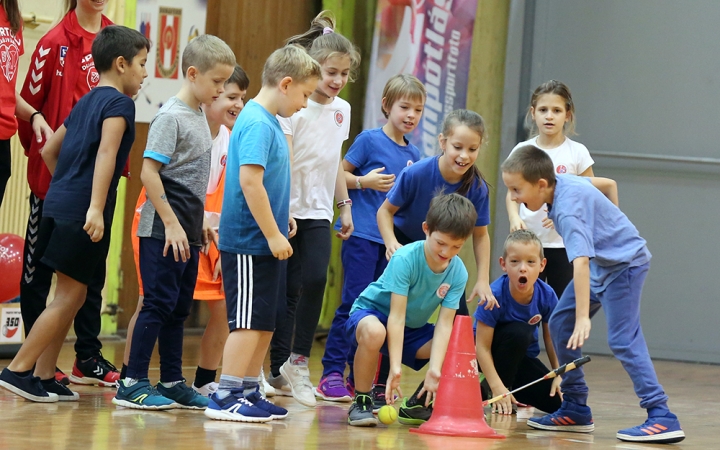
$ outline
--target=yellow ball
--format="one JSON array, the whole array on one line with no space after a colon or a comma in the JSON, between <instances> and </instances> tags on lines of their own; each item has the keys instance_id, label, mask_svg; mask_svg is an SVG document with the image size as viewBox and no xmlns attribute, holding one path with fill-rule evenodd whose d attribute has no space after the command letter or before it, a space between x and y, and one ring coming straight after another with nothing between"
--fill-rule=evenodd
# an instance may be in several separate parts
<instances>
[{"instance_id":1,"label":"yellow ball","mask_svg":"<svg viewBox=\"0 0 720 450\"><path fill-rule=\"evenodd\" d=\"M398 414L394 407L390 405L383 405L378 412L378 419L384 424L389 425L395 422L398 418Z\"/></svg>"}]
</instances>

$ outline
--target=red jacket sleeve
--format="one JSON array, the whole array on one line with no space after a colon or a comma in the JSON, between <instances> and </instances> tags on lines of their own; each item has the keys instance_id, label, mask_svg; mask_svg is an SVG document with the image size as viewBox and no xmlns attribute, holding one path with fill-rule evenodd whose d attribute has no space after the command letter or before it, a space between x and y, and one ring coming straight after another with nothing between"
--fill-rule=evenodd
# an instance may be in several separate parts
<instances>
[{"instance_id":1,"label":"red jacket sleeve","mask_svg":"<svg viewBox=\"0 0 720 450\"><path fill-rule=\"evenodd\" d=\"M36 48L32 55L29 69L20 94L31 106L37 110L42 110L47 98L53 78L54 62L57 56L57 50L48 39L42 38ZM29 122L20 121L18 133L21 142L26 154L30 148L33 136L32 130Z\"/></svg>"}]
</instances>

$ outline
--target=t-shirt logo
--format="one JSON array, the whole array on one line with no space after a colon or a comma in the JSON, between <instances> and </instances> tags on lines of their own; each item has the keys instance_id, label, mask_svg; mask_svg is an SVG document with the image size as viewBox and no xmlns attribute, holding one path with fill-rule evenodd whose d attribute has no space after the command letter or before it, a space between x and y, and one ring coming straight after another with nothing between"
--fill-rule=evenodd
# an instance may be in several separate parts
<instances>
[{"instance_id":1,"label":"t-shirt logo","mask_svg":"<svg viewBox=\"0 0 720 450\"><path fill-rule=\"evenodd\" d=\"M542 315L538 314L535 314L528 322L528 324L533 326L539 323L542 319Z\"/></svg>"},{"instance_id":2,"label":"t-shirt logo","mask_svg":"<svg viewBox=\"0 0 720 450\"><path fill-rule=\"evenodd\" d=\"M67 46L61 46L60 49L59 57L59 61L61 66L64 66L64 64L68 48Z\"/></svg>"},{"instance_id":3,"label":"t-shirt logo","mask_svg":"<svg viewBox=\"0 0 720 450\"><path fill-rule=\"evenodd\" d=\"M413 161L412 160L408 160L406 164L407 167L408 165L408 167L412 165L413 165Z\"/></svg>"},{"instance_id":4,"label":"t-shirt logo","mask_svg":"<svg viewBox=\"0 0 720 450\"><path fill-rule=\"evenodd\" d=\"M225 168L227 160L227 155L222 155L220 162L220 165Z\"/></svg>"},{"instance_id":5,"label":"t-shirt logo","mask_svg":"<svg viewBox=\"0 0 720 450\"><path fill-rule=\"evenodd\" d=\"M334 120L337 126L340 127L341 127L344 121L344 117L343 113L339 110L336 110L334 114Z\"/></svg>"},{"instance_id":6,"label":"t-shirt logo","mask_svg":"<svg viewBox=\"0 0 720 450\"><path fill-rule=\"evenodd\" d=\"M566 174L568 171L566 166L561 164L557 166L556 171L559 174Z\"/></svg>"},{"instance_id":7,"label":"t-shirt logo","mask_svg":"<svg viewBox=\"0 0 720 450\"><path fill-rule=\"evenodd\" d=\"M447 283L442 283L444 284L441 284L436 293L437 295L440 299L444 299L446 296L451 286Z\"/></svg>"},{"instance_id":8,"label":"t-shirt logo","mask_svg":"<svg viewBox=\"0 0 720 450\"><path fill-rule=\"evenodd\" d=\"M8 43L3 42L0 46L0 63L5 77L8 82L12 82L14 80L18 65L19 55L19 50L17 45L12 42Z\"/></svg>"}]
</instances>

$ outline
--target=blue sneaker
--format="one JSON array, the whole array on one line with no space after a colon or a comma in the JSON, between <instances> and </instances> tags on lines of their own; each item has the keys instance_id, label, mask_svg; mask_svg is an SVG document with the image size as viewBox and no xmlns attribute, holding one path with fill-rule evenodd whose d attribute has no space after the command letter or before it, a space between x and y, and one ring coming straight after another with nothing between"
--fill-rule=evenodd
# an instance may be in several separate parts
<instances>
[{"instance_id":1,"label":"blue sneaker","mask_svg":"<svg viewBox=\"0 0 720 450\"><path fill-rule=\"evenodd\" d=\"M116 395L112 400L112 403L119 406L136 409L161 410L172 409L176 407L176 403L172 400L161 395L149 382L148 378L143 378L130 386L126 386L125 380L118 380L118 389Z\"/></svg>"},{"instance_id":2,"label":"blue sneaker","mask_svg":"<svg viewBox=\"0 0 720 450\"><path fill-rule=\"evenodd\" d=\"M661 443L666 444L679 442L685 439L685 435L676 416L669 412L666 416L648 418L642 425L618 431L616 436L619 440L633 442Z\"/></svg>"},{"instance_id":3,"label":"blue sneaker","mask_svg":"<svg viewBox=\"0 0 720 450\"><path fill-rule=\"evenodd\" d=\"M284 408L277 406L266 399L261 394L257 389L248 395L245 395L245 399L254 405L254 406L271 414L271 419L283 419L287 417L288 411Z\"/></svg>"},{"instance_id":4,"label":"blue sneaker","mask_svg":"<svg viewBox=\"0 0 720 450\"><path fill-rule=\"evenodd\" d=\"M176 407L184 409L192 409L201 410L207 408L209 402L209 398L203 396L193 389L187 386L183 380L170 388L166 388L159 382L156 387L160 395L172 400L176 403Z\"/></svg>"},{"instance_id":5,"label":"blue sneaker","mask_svg":"<svg viewBox=\"0 0 720 450\"><path fill-rule=\"evenodd\" d=\"M57 394L47 392L43 386L39 377L32 376L32 374L22 377L11 371L6 367L0 374L0 386L18 395L31 401L45 403L56 402L60 399Z\"/></svg>"},{"instance_id":6,"label":"blue sneaker","mask_svg":"<svg viewBox=\"0 0 720 450\"><path fill-rule=\"evenodd\" d=\"M539 418L531 418L527 420L527 425L533 428L542 430L587 433L594 431L594 425L590 408L586 406L576 404L571 402L563 401L560 408L555 413L546 415Z\"/></svg>"},{"instance_id":7,"label":"blue sneaker","mask_svg":"<svg viewBox=\"0 0 720 450\"><path fill-rule=\"evenodd\" d=\"M243 389L232 389L230 394L221 399L216 392L209 397L209 403L207 409L205 409L205 415L211 419L220 420L246 422L267 422L272 420L272 415L268 412L254 405L243 397Z\"/></svg>"}]
</instances>

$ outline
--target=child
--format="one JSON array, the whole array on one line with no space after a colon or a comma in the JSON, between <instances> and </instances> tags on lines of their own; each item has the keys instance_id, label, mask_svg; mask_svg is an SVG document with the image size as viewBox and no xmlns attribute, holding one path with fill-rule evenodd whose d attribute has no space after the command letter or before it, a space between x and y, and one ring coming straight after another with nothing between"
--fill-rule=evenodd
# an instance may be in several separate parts
<instances>
[{"instance_id":1,"label":"child","mask_svg":"<svg viewBox=\"0 0 720 450\"><path fill-rule=\"evenodd\" d=\"M139 262L143 285L144 299L134 327L126 377L118 381L118 391L112 402L119 406L140 409L168 409L176 406L189 409L205 409L208 399L200 395L186 385L182 374L183 326L191 307L197 277L200 246L209 246L209 241L215 238L214 230L204 221L204 206L209 176L212 139L205 116L200 108L200 104L210 104L223 93L226 80L232 75L236 62L232 51L219 37L203 35L189 42L182 55L183 84L178 94L167 101L154 117L149 129L141 176L149 201L143 206L137 232L140 238ZM160 354L160 381L155 389L149 384L148 373L150 359L157 340Z\"/></svg>"},{"instance_id":2,"label":"child","mask_svg":"<svg viewBox=\"0 0 720 450\"><path fill-rule=\"evenodd\" d=\"M21 94L39 113L33 123L45 117L53 130L61 126L78 100L98 84L98 73L91 51L93 39L102 28L113 24L103 13L105 3L88 0L64 0L64 14L61 20L40 39L31 58L31 66L27 73ZM36 320L45 308L52 283L53 271L39 261L36 250L46 244L38 234L38 224L44 215L44 203L51 176L40 154L45 141L35 139L29 125L21 124L18 130L18 136L28 158L27 178L30 189L30 213L27 224L23 271L20 294L22 314L26 333L30 332ZM76 315L74 328L77 339L74 346L76 357L69 380L61 370L56 368L56 378L67 385L71 381L77 384L108 386L114 387L119 377L118 369L103 357L101 352L102 344L98 338L101 328L102 291L106 280L105 272L98 270L96 278L88 283L87 298Z\"/></svg>"},{"instance_id":3,"label":"child","mask_svg":"<svg viewBox=\"0 0 720 450\"><path fill-rule=\"evenodd\" d=\"M348 138L350 121L350 104L337 96L360 64L360 55L352 43L345 37L333 31L336 23L328 11L323 11L313 21L310 29L305 34L288 39L288 44L301 44L322 67L322 79L308 100L308 106L290 118L278 118L293 155L291 183L290 213L297 223L297 234L289 241L294 250L287 267L287 312L284 320L279 321L271 342L270 353L273 384L281 386L280 393L286 393L288 387L296 401L311 408L316 405L315 392L309 378L308 362L323 301L331 250L331 235L330 228L334 215L333 194L340 212L341 229L337 236L345 240L352 234L353 226L347 187L341 162L342 143ZM327 391L329 399L334 399L334 388L345 388L341 376L338 384L325 383L318 386L319 392ZM351 400L349 396L339 399Z\"/></svg>"},{"instance_id":4,"label":"child","mask_svg":"<svg viewBox=\"0 0 720 450\"><path fill-rule=\"evenodd\" d=\"M474 205L462 196L455 193L434 197L421 227L427 239L414 242L398 250L379 279L368 286L354 303L346 327L348 338L355 349L355 399L349 410L348 423L354 426L376 426L377 420L373 414L373 403L370 391L379 352L389 357L390 367L385 396L392 403L395 390L401 396L400 385L402 370L401 363L418 370L429 362L429 367L424 380L410 400L403 400L403 406L420 404L426 407L431 403L437 390L441 369L452 328L454 318L468 279L467 270L457 255L468 237L472 234L477 218ZM440 310L436 326L427 322L439 305ZM403 407L399 417L404 422Z\"/></svg>"},{"instance_id":5,"label":"child","mask_svg":"<svg viewBox=\"0 0 720 450\"><path fill-rule=\"evenodd\" d=\"M44 148L42 154L53 177L45 202L44 216L40 225L40 235L49 235L47 245L37 249L43 263L57 273L57 284L54 300L40 316L17 355L0 376L0 385L27 399L38 402L74 401L80 397L55 379L55 365L65 337L76 313L85 300L88 283L104 268L110 241L110 228L117 184L134 140L135 107L131 97L137 93L147 73L145 67L150 42L137 31L119 26L109 26L99 32L91 48L100 78L98 87L83 97Z\"/></svg>"},{"instance_id":6,"label":"child","mask_svg":"<svg viewBox=\"0 0 720 450\"><path fill-rule=\"evenodd\" d=\"M250 422L261 422L287 417L287 411L268 402L259 391L259 378L262 366L278 317L284 317L286 261L294 252L287 238L294 235L297 227L289 213L290 185L290 162L288 145L276 116L289 117L305 107L308 99L315 90L321 75L320 65L299 46L288 45L273 52L266 62L262 73L262 88L256 97L246 105L231 133L227 170L230 175L226 181L219 235L222 268L226 297L230 335L225 343L222 373L218 390L210 396L210 403L204 414L211 419Z\"/></svg>"},{"instance_id":7,"label":"child","mask_svg":"<svg viewBox=\"0 0 720 450\"><path fill-rule=\"evenodd\" d=\"M388 121L383 127L364 131L357 136L342 162L346 183L354 211L354 233L342 244L341 257L344 273L341 305L337 309L328 336L322 361L324 369L316 394L327 400L345 401L353 396L352 365L353 359L345 333L345 324L354 301L367 286L381 275L387 264L383 242L377 227L376 214L385 197L387 191L393 186L395 178L402 170L420 159L420 151L403 136L413 131L420 121L426 97L425 87L413 75L401 74L390 79L384 88L381 109ZM384 402L385 387L380 381L372 393L379 402ZM350 366L350 375L345 387L342 379L347 362ZM339 223L334 228L341 230Z\"/></svg>"},{"instance_id":8,"label":"child","mask_svg":"<svg viewBox=\"0 0 720 450\"><path fill-rule=\"evenodd\" d=\"M197 300L205 300L210 314L200 345L200 359L192 387L205 398L217 389L216 374L222 355L222 349L228 334L226 309L219 260L219 253L215 246L209 246L207 254L202 251L199 255L198 270L199 274L193 297ZM207 189L205 203L205 217L211 227L217 229L219 221L225 182L225 169L230 131L244 105L244 100L249 83L246 72L237 64L233 73L224 86L224 91L219 98L208 105L203 106L213 142L211 153L210 177ZM142 308L143 291L139 265L139 241L137 231L143 206L148 200L144 188L138 197L132 227L133 236L132 241L140 292L140 296L136 310L129 322L121 378L126 376L132 340L132 333L139 313Z\"/></svg>"},{"instance_id":9,"label":"child","mask_svg":"<svg viewBox=\"0 0 720 450\"><path fill-rule=\"evenodd\" d=\"M538 326L542 321L542 332L548 358L553 369L559 366L548 328L548 322L557 302L557 297L551 287L538 278L546 263L541 242L533 232L528 230L516 230L509 235L505 242L500 264L505 273L490 285L499 307L492 310L479 308L475 311L476 327L476 351L481 370L492 394L484 392L485 399L524 385L544 376L550 371L538 358ZM549 413L555 412L561 404L558 386L561 381L557 378L544 381L494 403L493 411L502 414L512 414L517 401Z\"/></svg>"},{"instance_id":10,"label":"child","mask_svg":"<svg viewBox=\"0 0 720 450\"><path fill-rule=\"evenodd\" d=\"M678 419L667 407L667 397L658 381L640 326L640 296L651 258L645 241L625 215L586 180L577 176L555 175L551 157L532 145L515 150L501 166L503 181L510 191L512 200L524 204L533 212L547 204L550 218L565 242L569 260L573 263L574 278L565 290L550 320L550 329L560 364L568 363L581 356L581 347L589 336L592 317L603 305L607 319L609 346L630 376L642 407L647 410L648 418L643 425L618 431L617 436L619 440L661 443L678 442L685 438ZM594 427L590 408L586 404L588 391L581 368L565 374L561 386L564 398L561 408L554 413L541 418L528 420L528 425L536 429L584 432L592 432Z\"/></svg>"},{"instance_id":11,"label":"child","mask_svg":"<svg viewBox=\"0 0 720 450\"><path fill-rule=\"evenodd\" d=\"M537 87L531 98L531 105L527 114L527 121L531 123L531 133L534 137L516 145L513 151L527 145L534 145L547 152L553 161L555 173L594 177L592 166L594 162L585 146L566 137L575 133L575 108L569 88L562 82L551 80ZM568 261L562 238L553 227L552 221L548 220L546 206L534 212L512 201L508 192L506 200L511 232L520 229L530 229L542 240L547 263L539 278L548 283L560 297L573 275L573 266Z\"/></svg>"}]
</instances>

